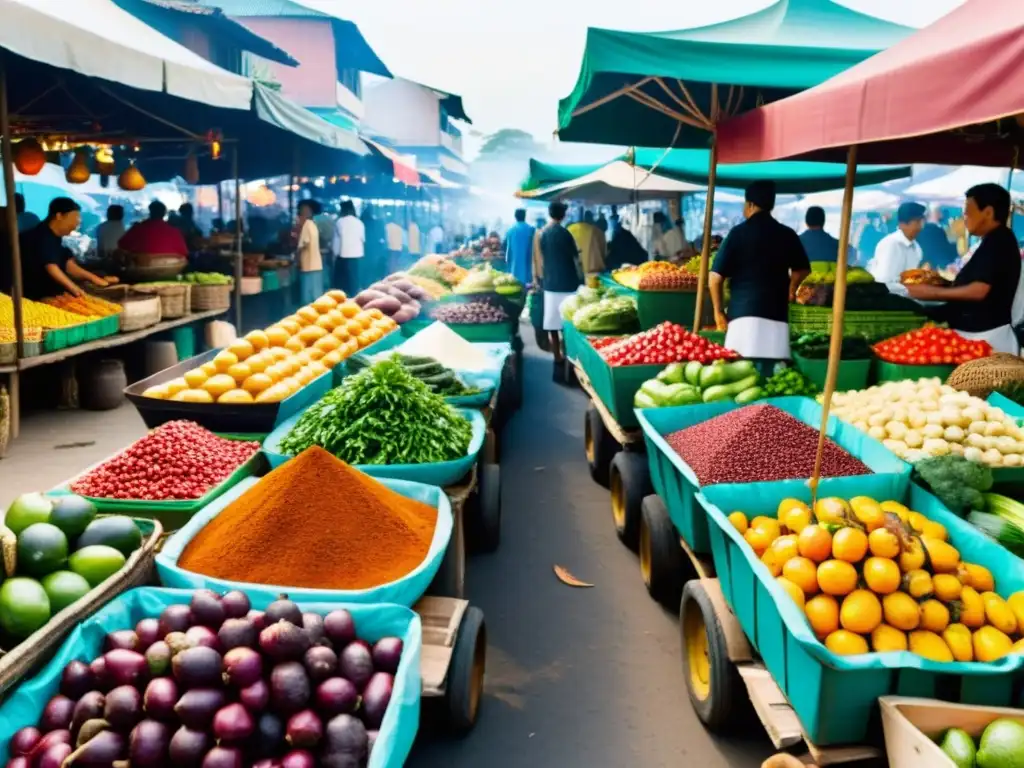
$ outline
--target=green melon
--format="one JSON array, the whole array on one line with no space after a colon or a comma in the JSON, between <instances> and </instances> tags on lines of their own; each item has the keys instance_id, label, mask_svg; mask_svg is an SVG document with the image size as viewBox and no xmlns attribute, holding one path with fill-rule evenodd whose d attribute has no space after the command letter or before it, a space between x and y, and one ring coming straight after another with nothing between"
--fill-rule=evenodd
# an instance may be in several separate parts
<instances>
[{"instance_id":1,"label":"green melon","mask_svg":"<svg viewBox=\"0 0 1024 768\"><path fill-rule=\"evenodd\" d=\"M72 554L68 560L69 569L84 578L90 585L94 587L101 583L124 567L126 560L125 556L118 550L106 545L90 545L78 550Z\"/></svg>"},{"instance_id":2,"label":"green melon","mask_svg":"<svg viewBox=\"0 0 1024 768\"><path fill-rule=\"evenodd\" d=\"M21 577L15 577L4 582L0 588L0 626L7 634L19 639L27 637L45 624L51 617L51 608L47 594L39 582L33 579Z\"/></svg>"},{"instance_id":3,"label":"green melon","mask_svg":"<svg viewBox=\"0 0 1024 768\"><path fill-rule=\"evenodd\" d=\"M49 599L51 611L54 615L83 597L92 589L89 583L83 576L71 571L61 570L47 575L41 580L41 584Z\"/></svg>"},{"instance_id":4,"label":"green melon","mask_svg":"<svg viewBox=\"0 0 1024 768\"><path fill-rule=\"evenodd\" d=\"M39 578L62 568L67 560L68 554L68 540L61 529L49 523L34 523L23 530L17 537L17 573Z\"/></svg>"}]
</instances>

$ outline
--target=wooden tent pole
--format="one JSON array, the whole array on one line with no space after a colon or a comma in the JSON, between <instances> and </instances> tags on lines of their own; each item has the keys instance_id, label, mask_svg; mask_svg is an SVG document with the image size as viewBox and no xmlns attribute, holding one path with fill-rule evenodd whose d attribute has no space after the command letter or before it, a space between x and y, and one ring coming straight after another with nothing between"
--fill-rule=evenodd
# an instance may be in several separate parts
<instances>
[{"instance_id":1,"label":"wooden tent pole","mask_svg":"<svg viewBox=\"0 0 1024 768\"><path fill-rule=\"evenodd\" d=\"M827 369L822 406L822 417L813 474L810 481L812 503L816 500L828 424L831 401L835 388L841 355L843 336L843 324L847 284L848 248L850 233L855 180L857 164L856 157L856 146L852 145L848 151L843 202L842 206L833 301L833 320Z\"/></svg>"},{"instance_id":2,"label":"wooden tent pole","mask_svg":"<svg viewBox=\"0 0 1024 768\"><path fill-rule=\"evenodd\" d=\"M707 291L711 241L717 168L717 136L713 132L709 158L708 180L707 187L700 267L696 299L693 332L697 334L700 330L704 306L704 298Z\"/></svg>"},{"instance_id":3,"label":"wooden tent pole","mask_svg":"<svg viewBox=\"0 0 1024 768\"><path fill-rule=\"evenodd\" d=\"M238 335L242 335L242 296L241 289L244 271L243 266L243 252L242 241L243 237L242 220L241 185L239 173L238 147L235 143L232 147L232 173L235 185L235 198L234 202L235 216L235 244L236 248L235 267L235 322Z\"/></svg>"},{"instance_id":4,"label":"wooden tent pole","mask_svg":"<svg viewBox=\"0 0 1024 768\"><path fill-rule=\"evenodd\" d=\"M11 130L8 100L7 78L3 52L0 50L0 152L2 163L6 201L6 225L10 241L10 257L12 261L12 295L16 342L16 356L19 363L24 355L24 333L22 311L23 280L16 206L15 201L15 182ZM12 438L16 438L20 430L20 388L19 373L17 368L9 375L10 419L10 433Z\"/></svg>"}]
</instances>

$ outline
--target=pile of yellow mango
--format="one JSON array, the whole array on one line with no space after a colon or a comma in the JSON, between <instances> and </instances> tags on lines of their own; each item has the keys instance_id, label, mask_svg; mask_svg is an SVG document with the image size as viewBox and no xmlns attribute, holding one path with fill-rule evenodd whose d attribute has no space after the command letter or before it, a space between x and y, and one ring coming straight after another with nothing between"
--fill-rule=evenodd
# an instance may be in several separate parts
<instances>
[{"instance_id":1,"label":"pile of yellow mango","mask_svg":"<svg viewBox=\"0 0 1024 768\"><path fill-rule=\"evenodd\" d=\"M22 321L25 327L30 327L48 329L63 328L88 322L90 318L52 306L23 298L21 303L22 309ZM0 326L14 328L14 307L12 298L5 294L0 293Z\"/></svg>"},{"instance_id":2,"label":"pile of yellow mango","mask_svg":"<svg viewBox=\"0 0 1024 768\"><path fill-rule=\"evenodd\" d=\"M878 501L862 496L846 500L834 497L818 499L813 509L797 498L781 501L775 517L757 516L750 519L741 511L732 512L728 518L787 594L801 607L815 635L833 653L844 655L906 650L934 661L993 661L1011 653L1024 653L1024 590L1005 599L997 593L993 574L985 567L963 561L958 550L949 543L946 528L896 501Z\"/></svg>"}]
</instances>

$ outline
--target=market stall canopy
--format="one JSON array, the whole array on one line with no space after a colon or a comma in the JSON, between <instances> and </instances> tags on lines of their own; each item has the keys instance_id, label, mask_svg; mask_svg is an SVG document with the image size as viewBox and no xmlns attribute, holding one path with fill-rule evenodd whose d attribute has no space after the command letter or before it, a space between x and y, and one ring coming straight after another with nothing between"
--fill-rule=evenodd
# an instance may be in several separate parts
<instances>
[{"instance_id":1,"label":"market stall canopy","mask_svg":"<svg viewBox=\"0 0 1024 768\"><path fill-rule=\"evenodd\" d=\"M857 162L961 162L974 165L1023 167L1020 148L1024 140L1024 91L1020 86L1020 74L1024 61L1024 4L1018 0L968 0L962 6L898 44L813 89L722 123L718 131L721 162L743 162L794 157L841 160L850 145L858 145Z\"/></svg>"},{"instance_id":2,"label":"market stall canopy","mask_svg":"<svg viewBox=\"0 0 1024 768\"><path fill-rule=\"evenodd\" d=\"M415 156L402 155L379 142L368 138L364 138L371 152L389 161L393 167L393 175L396 180L408 186L419 186L420 182L419 173L416 169Z\"/></svg>"},{"instance_id":3,"label":"market stall canopy","mask_svg":"<svg viewBox=\"0 0 1024 768\"><path fill-rule=\"evenodd\" d=\"M589 28L580 73L573 92L559 103L558 136L564 141L659 147L707 147L710 128L720 120L817 85L904 38L912 29L872 17L826 0L780 0L767 9L725 22L691 29L646 33Z\"/></svg>"},{"instance_id":4,"label":"market stall canopy","mask_svg":"<svg viewBox=\"0 0 1024 768\"><path fill-rule=\"evenodd\" d=\"M463 185L457 183L444 178L440 172L430 169L419 169L420 180L424 184L434 186L443 189L462 189Z\"/></svg>"},{"instance_id":5,"label":"market stall canopy","mask_svg":"<svg viewBox=\"0 0 1024 768\"><path fill-rule=\"evenodd\" d=\"M944 175L909 186L903 193L906 197L921 200L947 201L962 204L966 191L977 184L986 183L995 183L1001 186L1007 186L1010 170L1003 168L963 166ZM1012 192L1017 196L1024 194L1024 179L1021 174L1015 172L1010 180Z\"/></svg>"},{"instance_id":6,"label":"market stall canopy","mask_svg":"<svg viewBox=\"0 0 1024 768\"><path fill-rule=\"evenodd\" d=\"M900 196L883 190L871 189L857 189L854 194L853 211L885 211L896 210L901 200ZM805 211L812 206L836 210L842 206L844 189L836 189L807 195L796 201L777 208L782 209Z\"/></svg>"},{"instance_id":7,"label":"market stall canopy","mask_svg":"<svg viewBox=\"0 0 1024 768\"><path fill-rule=\"evenodd\" d=\"M523 199L546 201L561 201L578 200L601 205L626 204L636 201L662 199L682 194L705 191L705 187L653 174L622 161L615 161L577 178L555 185L529 191L520 192L517 196Z\"/></svg>"}]
</instances>

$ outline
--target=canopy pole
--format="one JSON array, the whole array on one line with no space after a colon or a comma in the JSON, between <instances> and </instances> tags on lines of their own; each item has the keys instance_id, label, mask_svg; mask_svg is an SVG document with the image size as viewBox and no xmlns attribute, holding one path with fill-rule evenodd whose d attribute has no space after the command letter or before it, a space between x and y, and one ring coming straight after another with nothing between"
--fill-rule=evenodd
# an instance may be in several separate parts
<instances>
[{"instance_id":1,"label":"canopy pole","mask_svg":"<svg viewBox=\"0 0 1024 768\"><path fill-rule=\"evenodd\" d=\"M234 201L235 215L235 245L236 249L235 260L235 323L238 334L242 336L242 295L241 290L244 271L243 266L243 251L242 240L243 236L241 194L241 183L239 177L239 170L238 149L237 145L232 145L232 173L235 184L235 197Z\"/></svg>"},{"instance_id":2,"label":"canopy pole","mask_svg":"<svg viewBox=\"0 0 1024 768\"><path fill-rule=\"evenodd\" d=\"M693 332L697 334L700 330L704 306L704 298L707 290L714 205L714 198L717 169L717 134L712 132L712 139L709 157L708 182L707 188L700 267L696 299Z\"/></svg>"},{"instance_id":3,"label":"canopy pole","mask_svg":"<svg viewBox=\"0 0 1024 768\"><path fill-rule=\"evenodd\" d=\"M820 426L814 469L810 482L812 505L816 499L830 411L831 399L835 389L841 353L843 337L843 325L847 284L848 249L857 163L856 158L856 145L851 145L848 150L843 202L842 206L833 301L833 321L825 385L822 404L822 418Z\"/></svg>"},{"instance_id":4,"label":"canopy pole","mask_svg":"<svg viewBox=\"0 0 1024 768\"><path fill-rule=\"evenodd\" d=\"M16 206L15 201L15 181L6 71L4 53L0 50L0 149L6 198L5 221L10 241L10 255L12 262L12 296L16 343L16 360L15 370L10 373L10 433L12 438L17 438L20 430L20 384L17 366L24 355L24 333L22 313L23 280Z\"/></svg>"}]
</instances>

